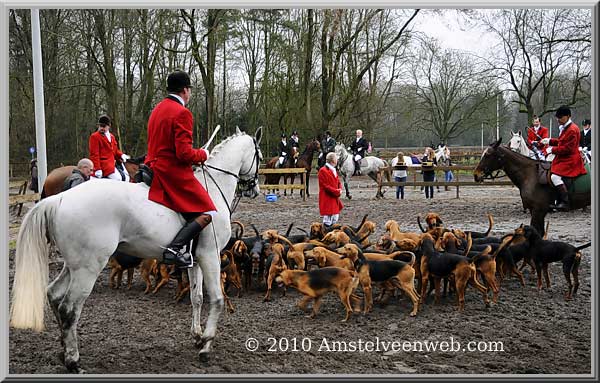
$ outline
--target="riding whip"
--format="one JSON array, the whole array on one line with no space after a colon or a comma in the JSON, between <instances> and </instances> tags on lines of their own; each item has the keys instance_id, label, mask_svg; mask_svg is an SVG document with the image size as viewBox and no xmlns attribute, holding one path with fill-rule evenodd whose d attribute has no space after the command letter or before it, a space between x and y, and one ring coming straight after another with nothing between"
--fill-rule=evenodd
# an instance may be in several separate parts
<instances>
[{"instance_id":1,"label":"riding whip","mask_svg":"<svg viewBox=\"0 0 600 383\"><path fill-rule=\"evenodd\" d=\"M220 125L217 125L211 136L207 142L204 146L202 146L203 149L207 149L210 145L215 137L217 132L220 130Z\"/></svg>"},{"instance_id":2,"label":"riding whip","mask_svg":"<svg viewBox=\"0 0 600 383\"><path fill-rule=\"evenodd\" d=\"M543 139L542 138L540 135L535 132L535 130L530 127L527 127L527 129L532 131L539 140Z\"/></svg>"}]
</instances>

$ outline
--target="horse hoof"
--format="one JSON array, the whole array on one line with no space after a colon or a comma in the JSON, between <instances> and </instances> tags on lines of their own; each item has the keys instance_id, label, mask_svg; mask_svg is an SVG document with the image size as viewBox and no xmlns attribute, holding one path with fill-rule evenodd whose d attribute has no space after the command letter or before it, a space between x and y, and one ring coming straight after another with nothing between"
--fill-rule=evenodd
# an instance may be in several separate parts
<instances>
[{"instance_id":1,"label":"horse hoof","mask_svg":"<svg viewBox=\"0 0 600 383\"><path fill-rule=\"evenodd\" d=\"M199 355L199 359L201 363L207 363L209 360L209 353L207 352L200 352Z\"/></svg>"},{"instance_id":2,"label":"horse hoof","mask_svg":"<svg viewBox=\"0 0 600 383\"><path fill-rule=\"evenodd\" d=\"M200 336L195 336L194 339L194 347L200 349L205 344Z\"/></svg>"},{"instance_id":3,"label":"horse hoof","mask_svg":"<svg viewBox=\"0 0 600 383\"><path fill-rule=\"evenodd\" d=\"M85 370L81 368L78 361L69 361L71 362L66 362L65 365L69 373L80 374L84 374L85 372Z\"/></svg>"}]
</instances>

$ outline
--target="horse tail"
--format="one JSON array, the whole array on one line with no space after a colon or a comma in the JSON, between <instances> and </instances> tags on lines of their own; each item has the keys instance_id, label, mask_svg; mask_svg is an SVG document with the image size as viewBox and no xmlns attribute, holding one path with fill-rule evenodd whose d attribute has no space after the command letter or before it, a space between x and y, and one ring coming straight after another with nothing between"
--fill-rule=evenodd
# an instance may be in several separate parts
<instances>
[{"instance_id":1,"label":"horse tail","mask_svg":"<svg viewBox=\"0 0 600 383\"><path fill-rule=\"evenodd\" d=\"M39 332L44 331L44 309L47 299L46 292L49 277L48 258L50 241L54 239L50 229L61 201L61 197L45 199L39 203L26 214L18 233L15 260L15 272L12 291L12 296L10 312L10 325L15 328L32 329Z\"/></svg>"}]
</instances>

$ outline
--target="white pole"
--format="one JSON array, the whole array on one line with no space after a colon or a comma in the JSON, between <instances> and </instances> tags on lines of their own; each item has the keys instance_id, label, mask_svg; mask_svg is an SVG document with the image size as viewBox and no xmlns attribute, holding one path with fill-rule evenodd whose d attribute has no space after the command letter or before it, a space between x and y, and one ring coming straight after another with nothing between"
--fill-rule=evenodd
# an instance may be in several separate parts
<instances>
[{"instance_id":1,"label":"white pole","mask_svg":"<svg viewBox=\"0 0 600 383\"><path fill-rule=\"evenodd\" d=\"M550 119L549 135L549 138L552 138L552 119Z\"/></svg>"},{"instance_id":2,"label":"white pole","mask_svg":"<svg viewBox=\"0 0 600 383\"><path fill-rule=\"evenodd\" d=\"M498 96L496 102L497 109L496 124L496 140L499 140L499 107Z\"/></svg>"},{"instance_id":3,"label":"white pole","mask_svg":"<svg viewBox=\"0 0 600 383\"><path fill-rule=\"evenodd\" d=\"M481 128L481 147L483 150L484 144L484 125L482 121Z\"/></svg>"},{"instance_id":4,"label":"white pole","mask_svg":"<svg viewBox=\"0 0 600 383\"><path fill-rule=\"evenodd\" d=\"M38 181L39 189L42 190L47 173L46 139L45 132L44 94L43 89L43 75L42 64L41 41L40 25L39 20L39 9L31 9L32 42L34 93L35 114L36 136L38 175Z\"/></svg>"}]
</instances>

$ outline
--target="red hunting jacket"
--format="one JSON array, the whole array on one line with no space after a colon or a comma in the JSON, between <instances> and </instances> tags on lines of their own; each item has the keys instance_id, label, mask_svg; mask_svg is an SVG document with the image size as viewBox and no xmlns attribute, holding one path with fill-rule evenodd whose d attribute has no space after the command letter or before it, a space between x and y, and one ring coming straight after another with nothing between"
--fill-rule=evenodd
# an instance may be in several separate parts
<instances>
[{"instance_id":1,"label":"red hunting jacket","mask_svg":"<svg viewBox=\"0 0 600 383\"><path fill-rule=\"evenodd\" d=\"M587 173L585 169L581 155L578 149L580 136L579 129L575 123L571 122L562 132L558 138L551 138L549 144L552 148L552 153L556 155L551 164L551 172L560 176L569 177L576 177Z\"/></svg>"},{"instance_id":2,"label":"red hunting jacket","mask_svg":"<svg viewBox=\"0 0 600 383\"><path fill-rule=\"evenodd\" d=\"M532 142L534 141L539 141L544 138L548 138L549 137L549 133L547 128L541 125L540 126L537 132L537 134L542 138L538 138L535 133L535 128L532 126L527 129L527 145L529 149L532 149ZM543 152L547 147L547 145L542 145L538 142L538 149Z\"/></svg>"},{"instance_id":3,"label":"red hunting jacket","mask_svg":"<svg viewBox=\"0 0 600 383\"><path fill-rule=\"evenodd\" d=\"M334 175L332 171L327 166L323 166L318 172L319 192L319 208L321 216L338 214L343 209L343 205L340 199L341 193L341 184L339 179L339 175Z\"/></svg>"},{"instance_id":4,"label":"red hunting jacket","mask_svg":"<svg viewBox=\"0 0 600 383\"><path fill-rule=\"evenodd\" d=\"M193 117L191 112L174 97L167 97L156 106L152 112L148 124L148 151L146 159L146 164L151 167L154 173L152 184L149 193L149 199L181 213L201 213L216 210L210 196L194 175L192 164L202 163L207 160L206 151L192 148L192 137Z\"/></svg>"},{"instance_id":5,"label":"red hunting jacket","mask_svg":"<svg viewBox=\"0 0 600 383\"><path fill-rule=\"evenodd\" d=\"M103 178L115 172L115 161L120 160L122 153L118 148L118 144L115 136L110 133L111 140L110 143L106 136L97 131L89 137L89 159L93 162L94 168L94 172L98 170L102 170Z\"/></svg>"}]
</instances>

